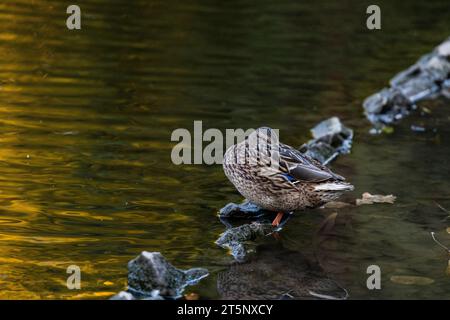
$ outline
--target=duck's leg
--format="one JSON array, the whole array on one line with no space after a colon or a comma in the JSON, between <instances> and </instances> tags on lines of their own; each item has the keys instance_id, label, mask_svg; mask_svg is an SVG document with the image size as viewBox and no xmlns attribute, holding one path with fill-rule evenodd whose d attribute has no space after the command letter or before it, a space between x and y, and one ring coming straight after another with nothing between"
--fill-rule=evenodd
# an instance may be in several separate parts
<instances>
[{"instance_id":1,"label":"duck's leg","mask_svg":"<svg viewBox=\"0 0 450 320\"><path fill-rule=\"evenodd\" d=\"M272 223L272 226L275 227L279 225L282 219L284 214L283 212L279 212L275 218Z\"/></svg>"}]
</instances>

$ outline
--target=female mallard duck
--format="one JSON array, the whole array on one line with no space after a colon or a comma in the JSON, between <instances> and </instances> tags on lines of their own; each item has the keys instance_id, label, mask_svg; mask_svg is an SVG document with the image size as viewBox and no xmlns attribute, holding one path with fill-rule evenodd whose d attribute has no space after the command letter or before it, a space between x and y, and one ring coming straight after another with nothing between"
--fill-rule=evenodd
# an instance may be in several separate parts
<instances>
[{"instance_id":1,"label":"female mallard duck","mask_svg":"<svg viewBox=\"0 0 450 320\"><path fill-rule=\"evenodd\" d=\"M280 143L274 130L266 127L262 127L254 131L242 142L232 146L227 150L224 156L223 166L225 174L238 190L246 199L264 209L279 212L271 225L278 226L284 214L291 211L317 207L337 198L344 192L353 190L353 186L346 182L344 178L334 173L324 165L287 145Z\"/></svg>"}]
</instances>

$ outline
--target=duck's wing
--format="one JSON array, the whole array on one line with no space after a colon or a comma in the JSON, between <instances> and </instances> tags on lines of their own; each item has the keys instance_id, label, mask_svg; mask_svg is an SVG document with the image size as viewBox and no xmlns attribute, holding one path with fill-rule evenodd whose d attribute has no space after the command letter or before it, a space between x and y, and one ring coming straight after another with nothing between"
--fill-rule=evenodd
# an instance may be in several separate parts
<instances>
[{"instance_id":1,"label":"duck's wing","mask_svg":"<svg viewBox=\"0 0 450 320\"><path fill-rule=\"evenodd\" d=\"M346 179L334 173L329 169L321 164L317 161L303 154L299 151L287 145L281 143L279 144L280 160L280 168L284 173L289 175L288 178L290 181L295 183L292 179L299 181L312 182L321 182L329 180L338 180L342 181Z\"/></svg>"}]
</instances>

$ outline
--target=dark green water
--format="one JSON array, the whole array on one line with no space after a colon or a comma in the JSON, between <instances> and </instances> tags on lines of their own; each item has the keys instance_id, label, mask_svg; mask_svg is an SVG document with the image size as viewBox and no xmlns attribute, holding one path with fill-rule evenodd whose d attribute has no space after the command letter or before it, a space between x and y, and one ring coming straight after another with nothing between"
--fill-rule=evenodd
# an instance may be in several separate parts
<instances>
[{"instance_id":1,"label":"dark green water","mask_svg":"<svg viewBox=\"0 0 450 320\"><path fill-rule=\"evenodd\" d=\"M436 231L440 240L450 246L448 215L435 204L450 209L450 174L447 161L450 153L449 100L423 104L433 111L427 118L416 114L401 123L391 135L371 136L361 106L363 99L383 87L394 74L410 65L450 35L450 9L448 1L377 1L382 11L382 31L368 31L365 26L367 1L315 1L313 7L301 1L110 1L103 0L79 1L82 12L82 31L70 31L65 27L66 7L61 1L16 1L0 3L0 244L0 299L105 298L126 287L126 262L144 250L161 252L178 267L204 266L212 275L192 290L204 298L217 298L215 277L232 258L212 243L225 228L215 215L226 203L242 201L218 165L174 165L171 161L171 132L178 127L192 129L194 120L202 120L204 128L254 128L264 124L279 129L282 141L297 146L309 139L309 129L319 121L337 115L356 132L352 154L338 158L332 169L347 177L357 189L343 200L353 200L364 192L397 195L396 203L331 210L315 210L297 213L283 231L280 246L319 260L325 272L348 290L351 298L450 298L450 281L445 272L449 256L431 240L430 231ZM382 270L382 290L374 292L366 289L366 267L377 263ZM82 289L73 291L66 289L66 268L75 263L82 269ZM325 216L338 211L335 229L317 244L316 233ZM393 276L419 276L435 280L430 285L400 284L389 280ZM413 133L410 124L423 124L436 129L436 133Z\"/></svg>"}]
</instances>

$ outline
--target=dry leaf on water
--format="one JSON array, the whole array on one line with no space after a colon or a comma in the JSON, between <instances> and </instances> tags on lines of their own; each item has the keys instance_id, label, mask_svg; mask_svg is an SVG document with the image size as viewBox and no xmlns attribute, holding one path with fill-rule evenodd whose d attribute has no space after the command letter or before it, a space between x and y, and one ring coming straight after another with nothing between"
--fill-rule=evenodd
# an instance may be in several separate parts
<instances>
[{"instance_id":1,"label":"dry leaf on water","mask_svg":"<svg viewBox=\"0 0 450 320\"><path fill-rule=\"evenodd\" d=\"M366 192L362 194L362 198L360 199L356 199L356 205L361 205L377 203L386 203L393 204L397 198L391 194L392 195L373 195L367 192Z\"/></svg>"},{"instance_id":2,"label":"dry leaf on water","mask_svg":"<svg viewBox=\"0 0 450 320\"><path fill-rule=\"evenodd\" d=\"M391 276L390 280L395 283L399 284L408 285L428 285L434 283L434 280L430 278L415 276Z\"/></svg>"}]
</instances>

